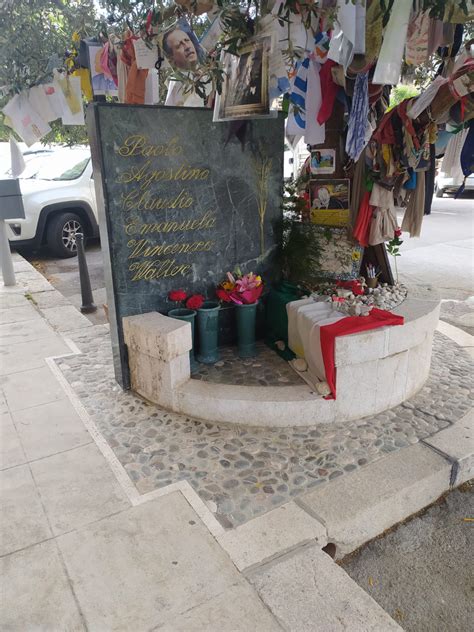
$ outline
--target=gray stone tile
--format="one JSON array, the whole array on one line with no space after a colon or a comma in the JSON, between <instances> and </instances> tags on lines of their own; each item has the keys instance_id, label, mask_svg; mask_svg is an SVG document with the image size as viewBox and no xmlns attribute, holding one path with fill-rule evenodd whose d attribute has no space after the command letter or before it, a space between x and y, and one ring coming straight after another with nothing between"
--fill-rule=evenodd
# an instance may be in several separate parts
<instances>
[{"instance_id":1,"label":"gray stone tile","mask_svg":"<svg viewBox=\"0 0 474 632\"><path fill-rule=\"evenodd\" d=\"M182 614L176 616L171 620L153 629L159 632L188 632L192 631L207 632L275 632L283 630L274 617L261 601L253 588L247 584L241 582L204 603L190 609Z\"/></svg>"},{"instance_id":2,"label":"gray stone tile","mask_svg":"<svg viewBox=\"0 0 474 632\"><path fill-rule=\"evenodd\" d=\"M244 582L236 569L183 496L177 492L130 509L58 538L58 542L89 630L122 630L145 631L166 623L172 626L175 617L207 602Z\"/></svg>"},{"instance_id":3,"label":"gray stone tile","mask_svg":"<svg viewBox=\"0 0 474 632\"><path fill-rule=\"evenodd\" d=\"M12 374L2 378L2 385L7 403L11 412L13 412L66 398L65 394L59 383L47 366L42 368L32 369Z\"/></svg>"},{"instance_id":4,"label":"gray stone tile","mask_svg":"<svg viewBox=\"0 0 474 632\"><path fill-rule=\"evenodd\" d=\"M42 541L48 538L52 535L35 485L30 472L28 465L20 465L0 472L0 492L2 504L2 518L0 522L0 555L4 555Z\"/></svg>"},{"instance_id":5,"label":"gray stone tile","mask_svg":"<svg viewBox=\"0 0 474 632\"><path fill-rule=\"evenodd\" d=\"M0 307L0 324L4 325L12 323L18 323L31 320L41 319L41 316L29 301L25 300L23 305L2 309Z\"/></svg>"},{"instance_id":6,"label":"gray stone tile","mask_svg":"<svg viewBox=\"0 0 474 632\"><path fill-rule=\"evenodd\" d=\"M15 412L13 418L26 455L29 461L39 459L92 442L92 439L81 420L68 400L61 400Z\"/></svg>"},{"instance_id":7,"label":"gray stone tile","mask_svg":"<svg viewBox=\"0 0 474 632\"><path fill-rule=\"evenodd\" d=\"M91 327L94 325L72 305L65 305L63 306L56 306L53 308L43 308L43 314L49 323L55 330L63 332Z\"/></svg>"},{"instance_id":8,"label":"gray stone tile","mask_svg":"<svg viewBox=\"0 0 474 632\"><path fill-rule=\"evenodd\" d=\"M27 342L49 336L53 331L43 318L35 318L18 323L14 323L0 324L0 346L3 346Z\"/></svg>"},{"instance_id":9,"label":"gray stone tile","mask_svg":"<svg viewBox=\"0 0 474 632\"><path fill-rule=\"evenodd\" d=\"M249 578L257 590L261 598L286 629L297 632L347 632L403 632L396 622L326 554L316 547L310 546L299 550L250 573Z\"/></svg>"},{"instance_id":10,"label":"gray stone tile","mask_svg":"<svg viewBox=\"0 0 474 632\"><path fill-rule=\"evenodd\" d=\"M11 417L10 413L0 414L0 469L4 469L26 463L26 458L21 443Z\"/></svg>"},{"instance_id":11,"label":"gray stone tile","mask_svg":"<svg viewBox=\"0 0 474 632\"><path fill-rule=\"evenodd\" d=\"M9 374L45 366L44 358L63 355L72 353L70 349L60 335L51 332L48 336L37 340L11 345L0 346L0 375L9 375Z\"/></svg>"},{"instance_id":12,"label":"gray stone tile","mask_svg":"<svg viewBox=\"0 0 474 632\"><path fill-rule=\"evenodd\" d=\"M69 301L58 291L52 288L50 289L52 290L43 292L31 293L31 297L35 304L42 310L46 308L57 307L59 306L70 305Z\"/></svg>"},{"instance_id":13,"label":"gray stone tile","mask_svg":"<svg viewBox=\"0 0 474 632\"><path fill-rule=\"evenodd\" d=\"M23 291L17 291L12 293L8 293L0 291L0 309L5 309L24 306L23 305L29 301L24 295ZM5 288L5 286L2 287Z\"/></svg>"},{"instance_id":14,"label":"gray stone tile","mask_svg":"<svg viewBox=\"0 0 474 632\"><path fill-rule=\"evenodd\" d=\"M130 504L101 453L95 444L90 444L31 463L31 468L54 535L61 534L127 508Z\"/></svg>"},{"instance_id":15,"label":"gray stone tile","mask_svg":"<svg viewBox=\"0 0 474 632\"><path fill-rule=\"evenodd\" d=\"M55 541L48 541L4 557L0 561L2 581L2 600L0 606L3 630L13 632L42 631L47 632L60 631L77 632L85 630L57 549Z\"/></svg>"}]
</instances>

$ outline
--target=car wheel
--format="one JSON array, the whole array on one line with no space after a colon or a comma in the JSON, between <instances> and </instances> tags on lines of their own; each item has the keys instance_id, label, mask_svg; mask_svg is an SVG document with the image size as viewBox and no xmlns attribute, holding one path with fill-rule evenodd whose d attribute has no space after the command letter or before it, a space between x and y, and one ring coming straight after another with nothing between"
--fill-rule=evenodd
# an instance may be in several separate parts
<instances>
[{"instance_id":1,"label":"car wheel","mask_svg":"<svg viewBox=\"0 0 474 632\"><path fill-rule=\"evenodd\" d=\"M435 196L438 198L442 198L444 194L444 193L443 189L441 189L436 186L435 192Z\"/></svg>"},{"instance_id":2,"label":"car wheel","mask_svg":"<svg viewBox=\"0 0 474 632\"><path fill-rule=\"evenodd\" d=\"M61 213L53 217L49 223L47 230L47 244L51 252L57 256L63 258L73 257L77 255L76 233L84 232L80 217L74 213Z\"/></svg>"}]
</instances>

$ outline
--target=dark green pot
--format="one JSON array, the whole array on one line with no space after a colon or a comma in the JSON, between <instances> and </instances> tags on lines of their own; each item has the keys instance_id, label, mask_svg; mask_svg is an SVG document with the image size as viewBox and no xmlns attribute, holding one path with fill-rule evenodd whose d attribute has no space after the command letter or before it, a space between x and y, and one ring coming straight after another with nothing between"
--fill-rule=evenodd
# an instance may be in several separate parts
<instances>
[{"instance_id":1,"label":"dark green pot","mask_svg":"<svg viewBox=\"0 0 474 632\"><path fill-rule=\"evenodd\" d=\"M245 305L236 305L237 334L238 340L238 353L239 357L244 358L254 357L256 354L255 338L257 301L256 303Z\"/></svg>"},{"instance_id":2,"label":"dark green pot","mask_svg":"<svg viewBox=\"0 0 474 632\"><path fill-rule=\"evenodd\" d=\"M205 301L202 306L197 311L197 320L198 328L199 350L197 357L198 362L206 364L214 364L219 359L218 346L218 327L220 304L216 301Z\"/></svg>"},{"instance_id":3,"label":"dark green pot","mask_svg":"<svg viewBox=\"0 0 474 632\"><path fill-rule=\"evenodd\" d=\"M191 323L192 335L192 347L189 353L190 357L190 367L192 373L197 367L194 352L195 329L195 325L196 311L191 309L183 308L177 308L169 311L167 316L177 319Z\"/></svg>"}]
</instances>

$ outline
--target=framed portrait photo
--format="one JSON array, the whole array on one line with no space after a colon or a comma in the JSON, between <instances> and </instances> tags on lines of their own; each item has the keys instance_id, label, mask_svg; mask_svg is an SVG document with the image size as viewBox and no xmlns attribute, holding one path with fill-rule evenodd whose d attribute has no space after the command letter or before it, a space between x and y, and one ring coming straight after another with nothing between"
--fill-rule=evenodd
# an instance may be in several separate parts
<instances>
[{"instance_id":1,"label":"framed portrait photo","mask_svg":"<svg viewBox=\"0 0 474 632\"><path fill-rule=\"evenodd\" d=\"M173 26L163 33L161 40L161 46L166 59L172 68L181 71L192 70L205 61L207 56L207 52L200 44L189 22L184 18L180 18Z\"/></svg>"},{"instance_id":2,"label":"framed portrait photo","mask_svg":"<svg viewBox=\"0 0 474 632\"><path fill-rule=\"evenodd\" d=\"M322 148L324 149L313 150L311 153L311 160L310 164L311 176L324 174L329 175L334 173L336 168L336 149Z\"/></svg>"},{"instance_id":3,"label":"framed portrait photo","mask_svg":"<svg viewBox=\"0 0 474 632\"><path fill-rule=\"evenodd\" d=\"M324 226L347 226L350 218L350 183L349 179L343 179L325 180L320 179L310 182L311 223Z\"/></svg>"},{"instance_id":4,"label":"framed portrait photo","mask_svg":"<svg viewBox=\"0 0 474 632\"><path fill-rule=\"evenodd\" d=\"M239 50L239 56L228 53L223 53L222 60L225 73L225 78L223 83L222 94L217 97L214 110L214 121L220 121L252 118L270 115L269 81L269 60L272 44L272 36L265 36L255 39Z\"/></svg>"}]
</instances>

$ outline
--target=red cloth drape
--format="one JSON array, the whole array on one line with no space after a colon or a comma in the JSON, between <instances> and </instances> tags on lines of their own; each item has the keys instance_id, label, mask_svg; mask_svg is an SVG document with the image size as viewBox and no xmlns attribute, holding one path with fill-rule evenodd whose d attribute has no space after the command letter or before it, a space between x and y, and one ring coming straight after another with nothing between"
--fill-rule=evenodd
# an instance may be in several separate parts
<instances>
[{"instance_id":1,"label":"red cloth drape","mask_svg":"<svg viewBox=\"0 0 474 632\"><path fill-rule=\"evenodd\" d=\"M321 349L326 375L326 380L331 390L331 395L326 399L336 399L336 374L334 353L335 347L335 337L342 336L390 325L403 325L404 321L404 317L392 313L384 310L373 308L368 316L351 316L342 319L332 324L320 327L320 337Z\"/></svg>"},{"instance_id":2,"label":"red cloth drape","mask_svg":"<svg viewBox=\"0 0 474 632\"><path fill-rule=\"evenodd\" d=\"M322 66L319 73L321 85L321 92L324 96L322 103L317 116L317 121L319 125L324 124L330 117L333 111L335 101L339 87L333 80L331 71L332 67L338 65L332 60L327 60Z\"/></svg>"},{"instance_id":3,"label":"red cloth drape","mask_svg":"<svg viewBox=\"0 0 474 632\"><path fill-rule=\"evenodd\" d=\"M355 225L353 233L354 238L358 241L361 246L366 247L369 245L369 236L373 213L375 207L371 206L369 202L371 193L366 191L361 202Z\"/></svg>"}]
</instances>

